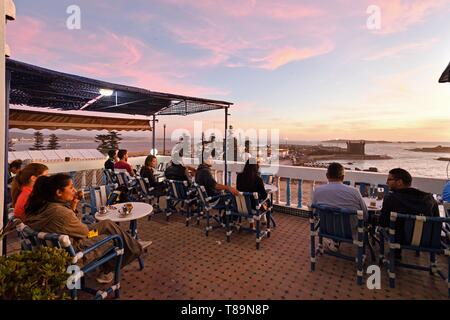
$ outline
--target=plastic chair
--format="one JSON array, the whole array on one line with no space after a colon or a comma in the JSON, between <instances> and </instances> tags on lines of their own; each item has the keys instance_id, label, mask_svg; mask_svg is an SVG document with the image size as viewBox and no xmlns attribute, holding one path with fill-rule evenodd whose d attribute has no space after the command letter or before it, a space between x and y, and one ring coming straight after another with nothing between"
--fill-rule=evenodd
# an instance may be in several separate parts
<instances>
[{"instance_id":1,"label":"plastic chair","mask_svg":"<svg viewBox=\"0 0 450 320\"><path fill-rule=\"evenodd\" d=\"M200 221L200 217L204 214L206 220L205 235L208 236L210 231L216 228L226 227L225 220L221 213L226 209L226 201L230 198L230 194L221 194L214 196L208 196L205 187L198 184L194 182L194 186L197 190L198 206L197 225ZM218 215L211 216L211 210L219 210ZM217 224L211 227L211 217ZM223 200L222 202L219 200Z\"/></svg>"},{"instance_id":2,"label":"plastic chair","mask_svg":"<svg viewBox=\"0 0 450 320\"><path fill-rule=\"evenodd\" d=\"M120 272L124 251L122 238L118 235L109 236L99 241L92 246L80 252L75 252L68 235L53 234L35 231L23 223L18 222L17 229L21 238L21 242L25 242L22 246L23 249L27 248L31 250L40 246L50 246L65 249L73 259L72 264L78 266L79 270L74 272L68 278L68 283L76 284L79 280L81 290L93 295L96 300L105 299L109 294L114 293L116 299L120 297ZM115 258L114 277L113 284L106 289L100 290L87 287L85 283L85 275L95 270ZM78 265L81 259L87 256L98 248L104 248L104 254L99 258L84 265ZM70 291L73 299L77 299L78 290L75 284Z\"/></svg>"},{"instance_id":3,"label":"plastic chair","mask_svg":"<svg viewBox=\"0 0 450 320\"><path fill-rule=\"evenodd\" d=\"M166 214L166 218L168 221L171 214L175 211L186 215L186 226L190 226L189 225L191 218L192 212L191 205L196 203L197 199L195 198L195 194L196 190L189 187L188 181L166 180L168 188L167 205ZM175 206L180 205L187 209L178 211Z\"/></svg>"},{"instance_id":4,"label":"plastic chair","mask_svg":"<svg viewBox=\"0 0 450 320\"><path fill-rule=\"evenodd\" d=\"M363 280L363 266L365 258L365 250L368 238L367 233L364 229L364 222L363 211L359 211L337 208L321 204L313 205L310 214L310 223L311 241L310 245L311 263L311 271L315 271L316 259L317 254L321 255L325 254L355 262L356 258L357 272L357 284L362 286ZM345 255L341 253L323 249L323 238L334 240L333 241L339 243L348 243L357 246L357 257ZM354 238L351 222L352 217L357 219L357 239ZM316 250L315 239L317 235L319 239L318 247Z\"/></svg>"},{"instance_id":5,"label":"plastic chair","mask_svg":"<svg viewBox=\"0 0 450 320\"><path fill-rule=\"evenodd\" d=\"M450 224L450 218L430 217L416 215L412 215L390 212L390 221L388 229L382 229L382 234L380 248L380 253L384 255L384 241L388 240L389 253L388 266L389 284L391 288L395 288L396 282L396 276L395 271L396 267L401 267L423 271L427 271L431 274L438 274L443 280L447 280L448 284L448 296L450 299L450 247L447 242L450 238L450 233L445 231L444 226ZM409 250L417 252L428 252L430 256L430 262L429 266L416 265L403 263L395 260L395 250ZM436 255L445 255L448 261L448 273L447 278L438 268L436 262ZM403 220L403 236L402 243L396 239L396 225L399 219Z\"/></svg>"},{"instance_id":6,"label":"plastic chair","mask_svg":"<svg viewBox=\"0 0 450 320\"><path fill-rule=\"evenodd\" d=\"M258 195L257 193L242 193L236 196L230 194L230 199L227 206L226 214L227 242L230 242L233 229L249 231L256 234L256 249L260 250L260 243L263 238L269 238L271 231L270 227L271 219L271 203L269 199L259 202ZM249 220L250 226L256 219L256 228L248 227L242 227L241 222L243 218ZM265 230L262 230L261 225L261 218L266 217L267 224Z\"/></svg>"}]
</instances>

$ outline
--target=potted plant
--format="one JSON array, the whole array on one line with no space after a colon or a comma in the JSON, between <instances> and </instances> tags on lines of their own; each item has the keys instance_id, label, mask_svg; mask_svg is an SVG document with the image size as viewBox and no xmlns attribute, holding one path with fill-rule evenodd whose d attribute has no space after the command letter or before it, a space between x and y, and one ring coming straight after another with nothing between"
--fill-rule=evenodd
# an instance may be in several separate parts
<instances>
[{"instance_id":1,"label":"potted plant","mask_svg":"<svg viewBox=\"0 0 450 320\"><path fill-rule=\"evenodd\" d=\"M57 248L45 247L40 247L32 251L22 251L16 254L4 257L0 257L0 299L7 300L48 300L67 299L66 282L68 278L67 268L70 264L71 258L65 250Z\"/></svg>"}]
</instances>

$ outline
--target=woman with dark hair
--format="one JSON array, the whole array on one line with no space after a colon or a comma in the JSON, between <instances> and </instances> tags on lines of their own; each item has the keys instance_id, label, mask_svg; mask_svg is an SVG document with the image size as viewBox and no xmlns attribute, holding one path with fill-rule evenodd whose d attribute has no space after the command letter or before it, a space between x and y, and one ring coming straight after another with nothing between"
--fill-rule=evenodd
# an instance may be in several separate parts
<instances>
[{"instance_id":1,"label":"woman with dark hair","mask_svg":"<svg viewBox=\"0 0 450 320\"><path fill-rule=\"evenodd\" d=\"M152 155L150 155L145 158L144 166L141 168L140 175L143 178L147 178L149 183L150 187L154 187L156 189L163 188L165 183L161 183L157 181L154 174L154 170L157 166L157 160L156 156Z\"/></svg>"},{"instance_id":2,"label":"woman with dark hair","mask_svg":"<svg viewBox=\"0 0 450 320\"><path fill-rule=\"evenodd\" d=\"M36 182L26 208L26 215L27 223L30 227L39 232L55 233L69 236L76 251L81 251L109 235L121 235L124 245L123 267L141 255L142 251L142 246L126 232L110 220L103 221L88 226L82 223L80 218L76 213L76 208L79 201L79 196L74 188L72 180L70 176L63 174L59 174L49 177L43 176L39 177ZM113 279L113 272L115 262L111 260L110 263L105 264L101 274L97 277L97 281L101 283L110 283ZM85 257L83 262L87 263L94 258L99 258L104 254L103 249L99 248L93 252L93 254L88 256L89 260ZM94 230L98 232L98 236L89 239L89 230Z\"/></svg>"},{"instance_id":3,"label":"woman with dark hair","mask_svg":"<svg viewBox=\"0 0 450 320\"><path fill-rule=\"evenodd\" d=\"M242 172L237 175L236 188L241 192L250 192L254 193L254 192L258 193L258 199L260 202L266 200L268 196L266 189L265 191L264 183L259 173L259 165L256 163L249 163L254 160L249 159L246 163ZM264 204L262 209L266 210L268 204ZM266 223L265 217L263 218L262 223ZM252 223L250 227L253 227Z\"/></svg>"},{"instance_id":4,"label":"woman with dark hair","mask_svg":"<svg viewBox=\"0 0 450 320\"><path fill-rule=\"evenodd\" d=\"M259 173L259 165L256 163L252 164L248 159L242 172L237 174L237 178L236 185L238 191L245 192L258 192L258 198L260 201L266 199L268 195L265 189L263 181Z\"/></svg>"},{"instance_id":5,"label":"woman with dark hair","mask_svg":"<svg viewBox=\"0 0 450 320\"><path fill-rule=\"evenodd\" d=\"M32 193L33 187L38 177L42 176L46 176L48 173L48 167L42 164L36 163L31 163L22 170L18 172L14 179L12 183L12 189L11 193L12 201L12 205L14 208L14 216L20 220L25 221L25 206L31 193Z\"/></svg>"}]
</instances>

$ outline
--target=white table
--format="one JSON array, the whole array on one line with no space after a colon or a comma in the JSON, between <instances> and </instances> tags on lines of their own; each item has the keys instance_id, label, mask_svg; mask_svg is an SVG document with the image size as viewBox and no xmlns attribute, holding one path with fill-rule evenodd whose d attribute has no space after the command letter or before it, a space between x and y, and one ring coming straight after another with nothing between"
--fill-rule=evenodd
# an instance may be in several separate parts
<instances>
[{"instance_id":1,"label":"white table","mask_svg":"<svg viewBox=\"0 0 450 320\"><path fill-rule=\"evenodd\" d=\"M363 199L369 211L374 211L378 212L381 211L383 200L379 200L375 198L375 199L373 198L363 197ZM371 206L371 202L375 202L374 201L376 202L376 206L374 207Z\"/></svg>"},{"instance_id":2,"label":"white table","mask_svg":"<svg viewBox=\"0 0 450 320\"><path fill-rule=\"evenodd\" d=\"M133 205L133 208L130 214L125 216L122 216L119 211L126 203L117 204L112 206L107 207L107 214L99 214L98 211L95 215L95 218L100 221L106 220L110 220L114 222L130 222L130 230L133 237L137 238L137 220L145 217L149 215L153 212L153 206L149 204L140 202L126 202ZM115 209L111 208L115 206Z\"/></svg>"},{"instance_id":3,"label":"white table","mask_svg":"<svg viewBox=\"0 0 450 320\"><path fill-rule=\"evenodd\" d=\"M377 212L381 211L383 200L379 200L365 197L363 198L369 211L373 211ZM446 216L445 210L443 205L439 205L439 214L441 218L445 218ZM372 207L371 208L370 203L374 201L376 201L376 207Z\"/></svg>"}]
</instances>

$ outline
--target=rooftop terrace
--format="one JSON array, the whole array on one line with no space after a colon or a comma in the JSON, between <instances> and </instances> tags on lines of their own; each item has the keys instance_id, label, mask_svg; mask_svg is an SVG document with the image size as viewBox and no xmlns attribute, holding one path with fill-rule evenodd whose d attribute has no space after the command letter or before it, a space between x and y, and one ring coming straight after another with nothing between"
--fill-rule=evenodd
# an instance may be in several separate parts
<instances>
[{"instance_id":1,"label":"rooftop terrace","mask_svg":"<svg viewBox=\"0 0 450 320\"><path fill-rule=\"evenodd\" d=\"M125 267L122 272L121 290L121 299L163 300L240 299L288 300L323 299L341 300L354 299L374 300L391 299L447 299L447 283L425 272L397 268L397 285L395 289L389 288L386 268L382 268L382 282L380 290L369 290L366 285L358 286L356 282L356 264L329 256L319 256L315 272L310 272L309 251L309 219L280 213L275 213L277 227L273 230L271 238L263 240L259 252L254 247L254 235L246 233L233 233L230 244L226 242L224 229L213 230L207 238L201 225L186 227L184 217L174 214L167 223L164 216L156 214L150 222L145 219L139 221L139 230L141 238L154 241L145 256L145 270L139 270L137 261ZM425 264L427 259L425 253L419 258L406 254L404 257L407 262L416 262L418 258ZM438 261L442 270L446 270L445 261ZM82 294L81 298L91 298ZM366 267L372 263L368 260Z\"/></svg>"}]
</instances>

